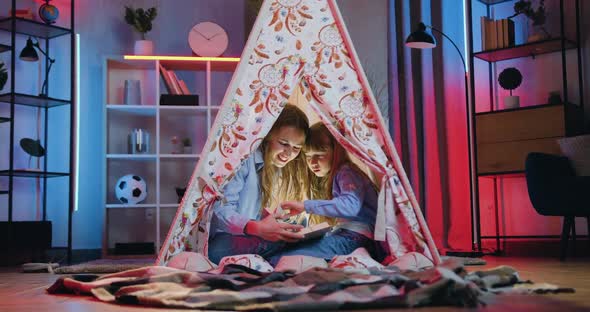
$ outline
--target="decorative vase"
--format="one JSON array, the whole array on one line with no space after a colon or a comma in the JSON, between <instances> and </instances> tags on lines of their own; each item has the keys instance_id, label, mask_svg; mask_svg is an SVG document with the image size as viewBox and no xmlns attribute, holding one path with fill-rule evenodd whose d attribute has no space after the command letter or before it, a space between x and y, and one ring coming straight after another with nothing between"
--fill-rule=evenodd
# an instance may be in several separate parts
<instances>
[{"instance_id":1,"label":"decorative vase","mask_svg":"<svg viewBox=\"0 0 590 312\"><path fill-rule=\"evenodd\" d=\"M141 89L140 80L125 80L124 89L124 103L128 105L141 105Z\"/></svg>"},{"instance_id":2,"label":"decorative vase","mask_svg":"<svg viewBox=\"0 0 590 312\"><path fill-rule=\"evenodd\" d=\"M49 5L49 0L46 0L44 4L40 6L38 11L39 15L40 18L47 24L51 24L55 23L55 21L59 16L59 10L54 5L50 4Z\"/></svg>"},{"instance_id":3,"label":"decorative vase","mask_svg":"<svg viewBox=\"0 0 590 312\"><path fill-rule=\"evenodd\" d=\"M149 134L146 130L142 129L133 129L129 135L129 154L145 154L149 152L150 148L150 138Z\"/></svg>"},{"instance_id":4,"label":"decorative vase","mask_svg":"<svg viewBox=\"0 0 590 312\"><path fill-rule=\"evenodd\" d=\"M183 148L179 138L177 136L173 136L170 141L171 143L172 148L171 151L172 154L182 154L183 152Z\"/></svg>"},{"instance_id":5,"label":"decorative vase","mask_svg":"<svg viewBox=\"0 0 590 312\"><path fill-rule=\"evenodd\" d=\"M154 45L152 41L150 40L137 40L136 42L135 40L134 50L134 54L137 55L153 55Z\"/></svg>"},{"instance_id":6,"label":"decorative vase","mask_svg":"<svg viewBox=\"0 0 590 312\"><path fill-rule=\"evenodd\" d=\"M529 27L529 33L527 38L527 42L533 42L545 40L550 38L551 37L545 28L544 25L532 25L530 26Z\"/></svg>"},{"instance_id":7,"label":"decorative vase","mask_svg":"<svg viewBox=\"0 0 590 312\"><path fill-rule=\"evenodd\" d=\"M507 109L511 109L518 108L519 106L519 97L517 96L506 96L504 99L504 108Z\"/></svg>"}]
</instances>

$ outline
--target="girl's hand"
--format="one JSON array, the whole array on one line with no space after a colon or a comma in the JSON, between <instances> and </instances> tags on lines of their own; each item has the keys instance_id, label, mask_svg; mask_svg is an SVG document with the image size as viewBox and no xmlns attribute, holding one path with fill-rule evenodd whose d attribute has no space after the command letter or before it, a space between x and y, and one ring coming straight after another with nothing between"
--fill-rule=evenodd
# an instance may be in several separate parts
<instances>
[{"instance_id":1,"label":"girl's hand","mask_svg":"<svg viewBox=\"0 0 590 312\"><path fill-rule=\"evenodd\" d=\"M265 240L274 242L278 241L295 242L303 238L303 234L297 232L303 228L303 226L281 222L277 222L273 215L269 215L259 221L252 221L248 222L244 230L245 233L249 235L257 236Z\"/></svg>"},{"instance_id":2,"label":"girl's hand","mask_svg":"<svg viewBox=\"0 0 590 312\"><path fill-rule=\"evenodd\" d=\"M289 215L292 216L297 215L305 211L304 205L303 202L293 201L285 201L280 204L280 207L284 210L289 210Z\"/></svg>"}]
</instances>

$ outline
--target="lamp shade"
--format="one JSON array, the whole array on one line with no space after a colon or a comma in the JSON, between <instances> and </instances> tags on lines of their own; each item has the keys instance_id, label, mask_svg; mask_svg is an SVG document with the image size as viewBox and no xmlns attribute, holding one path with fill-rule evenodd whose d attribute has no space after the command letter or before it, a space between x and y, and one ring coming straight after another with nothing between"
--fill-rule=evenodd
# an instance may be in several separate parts
<instances>
[{"instance_id":1,"label":"lamp shade","mask_svg":"<svg viewBox=\"0 0 590 312\"><path fill-rule=\"evenodd\" d=\"M421 49L433 48L436 47L436 41L434 37L426 31L426 25L422 23L419 23L417 30L411 33L406 39L405 43L407 47Z\"/></svg>"},{"instance_id":2,"label":"lamp shade","mask_svg":"<svg viewBox=\"0 0 590 312\"><path fill-rule=\"evenodd\" d=\"M45 155L45 150L42 145L41 146L40 140L34 140L30 138L24 138L20 140L20 145L23 150L28 154L35 157L41 157Z\"/></svg>"},{"instance_id":3,"label":"lamp shade","mask_svg":"<svg viewBox=\"0 0 590 312\"><path fill-rule=\"evenodd\" d=\"M39 60L39 57L35 49L35 47L33 43L31 38L29 37L27 41L26 45L21 52L19 57L21 60L26 61L35 62Z\"/></svg>"}]
</instances>

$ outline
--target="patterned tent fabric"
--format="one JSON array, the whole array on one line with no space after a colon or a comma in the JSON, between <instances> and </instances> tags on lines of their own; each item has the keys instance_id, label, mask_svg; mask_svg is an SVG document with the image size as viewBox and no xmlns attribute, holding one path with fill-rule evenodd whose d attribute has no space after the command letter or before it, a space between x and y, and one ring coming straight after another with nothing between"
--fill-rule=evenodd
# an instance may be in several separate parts
<instances>
[{"instance_id":1,"label":"patterned tent fabric","mask_svg":"<svg viewBox=\"0 0 590 312\"><path fill-rule=\"evenodd\" d=\"M236 71L226 93L209 138L206 143L187 190L156 262L164 266L171 257L183 251L196 251L206 255L212 203L223 196L221 191L242 163L259 145L272 126L293 91L299 88L311 107L344 147L367 164L382 177L375 233L375 239L386 242L393 259L410 252L419 252L438 264L440 258L377 106L334 0L266 0L263 4Z\"/></svg>"}]
</instances>

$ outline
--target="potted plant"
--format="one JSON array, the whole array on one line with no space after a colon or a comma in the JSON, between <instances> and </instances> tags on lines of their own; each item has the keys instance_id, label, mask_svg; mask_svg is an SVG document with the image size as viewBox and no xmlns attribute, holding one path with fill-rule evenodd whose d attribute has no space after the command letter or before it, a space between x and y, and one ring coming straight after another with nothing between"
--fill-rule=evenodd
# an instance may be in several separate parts
<instances>
[{"instance_id":1,"label":"potted plant","mask_svg":"<svg viewBox=\"0 0 590 312\"><path fill-rule=\"evenodd\" d=\"M186 137L182 139L182 143L183 149L184 154L192 154L192 148L191 139L187 137Z\"/></svg>"},{"instance_id":2,"label":"potted plant","mask_svg":"<svg viewBox=\"0 0 590 312\"><path fill-rule=\"evenodd\" d=\"M504 98L504 106L506 109L517 108L519 107L519 96L513 96L512 93L513 90L520 86L523 78L519 70L513 67L510 67L503 70L498 77L498 81L501 87L506 90L509 90L510 94Z\"/></svg>"},{"instance_id":3,"label":"potted plant","mask_svg":"<svg viewBox=\"0 0 590 312\"><path fill-rule=\"evenodd\" d=\"M6 83L8 78L8 74L3 61L0 61L0 90L2 90Z\"/></svg>"},{"instance_id":4,"label":"potted plant","mask_svg":"<svg viewBox=\"0 0 590 312\"><path fill-rule=\"evenodd\" d=\"M135 9L129 6L125 6L125 19L126 23L132 26L134 30L141 34L141 40L136 40L134 48L134 53L137 55L153 55L153 42L149 40L146 40L146 33L152 30L152 21L156 18L157 14L157 9L154 7L145 10L141 8Z\"/></svg>"},{"instance_id":5,"label":"potted plant","mask_svg":"<svg viewBox=\"0 0 590 312\"><path fill-rule=\"evenodd\" d=\"M542 40L551 37L545 28L546 14L544 0L539 0L539 6L534 10L532 0L518 0L514 5L514 14L507 18L511 19L522 14L526 16L532 23L532 30L529 35L527 39L528 42L532 42Z\"/></svg>"}]
</instances>

